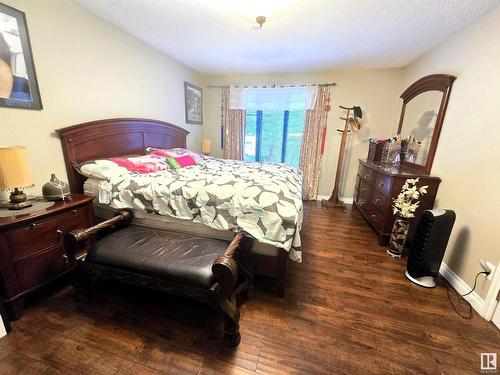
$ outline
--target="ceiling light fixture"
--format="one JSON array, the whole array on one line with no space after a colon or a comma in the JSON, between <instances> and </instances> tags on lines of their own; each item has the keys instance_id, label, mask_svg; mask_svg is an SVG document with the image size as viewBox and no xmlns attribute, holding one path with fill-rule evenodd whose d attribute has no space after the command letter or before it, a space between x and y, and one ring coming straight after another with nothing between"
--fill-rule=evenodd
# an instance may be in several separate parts
<instances>
[{"instance_id":1,"label":"ceiling light fixture","mask_svg":"<svg viewBox=\"0 0 500 375\"><path fill-rule=\"evenodd\" d=\"M257 24L258 24L260 29L261 29L263 25L266 21L266 17L264 16L257 16L256 19Z\"/></svg>"}]
</instances>

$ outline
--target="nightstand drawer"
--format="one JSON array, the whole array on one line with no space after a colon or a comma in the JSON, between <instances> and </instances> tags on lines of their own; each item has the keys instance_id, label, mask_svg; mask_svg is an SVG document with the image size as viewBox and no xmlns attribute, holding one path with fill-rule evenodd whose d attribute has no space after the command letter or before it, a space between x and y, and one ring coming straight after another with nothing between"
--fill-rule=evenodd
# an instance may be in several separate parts
<instances>
[{"instance_id":1,"label":"nightstand drawer","mask_svg":"<svg viewBox=\"0 0 500 375\"><path fill-rule=\"evenodd\" d=\"M63 235L72 230L93 225L94 217L92 202L93 198L88 196L74 193L70 199L63 201L57 201L48 206L44 200L33 200L33 209L25 213L21 211L0 218L0 294L6 303L10 319L15 321L23 315L24 300L30 293L74 268L74 263L67 258L63 246Z\"/></svg>"},{"instance_id":2,"label":"nightstand drawer","mask_svg":"<svg viewBox=\"0 0 500 375\"><path fill-rule=\"evenodd\" d=\"M21 289L30 289L46 281L59 275L72 266L68 259L62 246L57 246L57 247L29 256L14 262L14 268L18 278Z\"/></svg>"},{"instance_id":3,"label":"nightstand drawer","mask_svg":"<svg viewBox=\"0 0 500 375\"><path fill-rule=\"evenodd\" d=\"M12 259L18 259L24 257L39 251L62 243L63 235L68 232L74 229L85 227L88 224L86 207L81 207L63 213L59 215L43 220L38 220L24 226L12 230L5 233L5 237L10 249L13 249Z\"/></svg>"}]
</instances>

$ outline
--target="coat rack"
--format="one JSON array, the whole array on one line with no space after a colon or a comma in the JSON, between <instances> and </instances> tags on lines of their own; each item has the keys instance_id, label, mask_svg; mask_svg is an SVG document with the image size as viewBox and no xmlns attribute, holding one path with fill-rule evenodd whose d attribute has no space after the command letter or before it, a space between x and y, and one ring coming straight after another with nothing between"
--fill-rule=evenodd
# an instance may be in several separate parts
<instances>
[{"instance_id":1,"label":"coat rack","mask_svg":"<svg viewBox=\"0 0 500 375\"><path fill-rule=\"evenodd\" d=\"M346 208L344 203L339 200L339 189L340 183L343 173L345 155L345 151L349 132L356 132L362 127L362 109L358 106L349 107L339 106L343 110L347 111L347 112L345 117L340 117L340 119L345 121L344 125L344 129L337 129L337 131L342 133L342 135L336 172L334 187L331 195L328 200L322 200L322 208L326 209L330 207L335 207L342 208L345 212ZM354 118L351 117L351 111L353 112Z\"/></svg>"}]
</instances>

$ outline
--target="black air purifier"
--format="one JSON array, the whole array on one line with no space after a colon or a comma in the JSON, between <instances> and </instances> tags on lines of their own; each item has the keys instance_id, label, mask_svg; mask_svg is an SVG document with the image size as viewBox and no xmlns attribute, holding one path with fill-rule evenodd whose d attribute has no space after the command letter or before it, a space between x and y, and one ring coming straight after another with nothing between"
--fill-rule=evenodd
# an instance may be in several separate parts
<instances>
[{"instance_id":1,"label":"black air purifier","mask_svg":"<svg viewBox=\"0 0 500 375\"><path fill-rule=\"evenodd\" d=\"M431 288L436 286L434 279L438 274L440 267L456 217L455 212L451 210L438 209L436 210L427 210L423 212L414 237L408 258L406 276L411 281L421 286Z\"/></svg>"}]
</instances>

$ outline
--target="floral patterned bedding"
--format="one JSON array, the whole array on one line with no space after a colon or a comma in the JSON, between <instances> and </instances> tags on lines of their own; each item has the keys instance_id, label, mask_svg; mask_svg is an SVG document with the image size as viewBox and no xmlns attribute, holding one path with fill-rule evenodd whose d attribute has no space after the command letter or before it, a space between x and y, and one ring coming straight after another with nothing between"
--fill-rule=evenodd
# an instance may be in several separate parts
<instances>
[{"instance_id":1,"label":"floral patterned bedding","mask_svg":"<svg viewBox=\"0 0 500 375\"><path fill-rule=\"evenodd\" d=\"M296 168L287 165L226 160L208 157L191 166L176 170L162 169L149 173L132 172L123 167L108 160L104 161L100 160L85 165L88 175L90 170L98 170L99 177L104 179L99 185L99 201L115 208L132 208L192 221L220 230L234 230L240 228L248 232L257 240L289 251L291 260L301 261L300 240L299 234L303 218L302 187L302 176ZM133 161L138 164L137 156ZM98 165L105 166L103 171ZM150 154L143 158L151 158Z\"/></svg>"}]
</instances>

